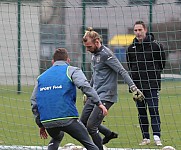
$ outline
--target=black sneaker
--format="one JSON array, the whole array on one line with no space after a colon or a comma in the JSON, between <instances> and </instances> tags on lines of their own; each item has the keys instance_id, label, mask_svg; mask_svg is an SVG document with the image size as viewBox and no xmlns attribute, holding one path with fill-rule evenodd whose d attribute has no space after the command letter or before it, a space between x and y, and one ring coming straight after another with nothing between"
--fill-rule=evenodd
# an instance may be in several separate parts
<instances>
[{"instance_id":1,"label":"black sneaker","mask_svg":"<svg viewBox=\"0 0 181 150\"><path fill-rule=\"evenodd\" d=\"M109 142L111 139L118 138L118 134L113 132L112 132L110 136L106 137L103 138L103 145Z\"/></svg>"}]
</instances>

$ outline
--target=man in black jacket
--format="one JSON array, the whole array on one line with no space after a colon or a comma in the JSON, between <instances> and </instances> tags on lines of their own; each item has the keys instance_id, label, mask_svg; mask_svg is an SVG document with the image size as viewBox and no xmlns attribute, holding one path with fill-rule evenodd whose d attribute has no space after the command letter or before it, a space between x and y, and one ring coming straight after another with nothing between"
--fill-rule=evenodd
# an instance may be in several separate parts
<instances>
[{"instance_id":1,"label":"man in black jacket","mask_svg":"<svg viewBox=\"0 0 181 150\"><path fill-rule=\"evenodd\" d=\"M154 38L153 34L147 32L147 30L146 26L143 21L137 21L134 25L134 33L136 37L134 39L132 44L128 47L127 54L127 60L129 71L130 69L131 76L133 80L136 85L143 93L145 97L144 101L136 101L136 105L138 110L138 116L141 130L143 138L142 142L138 145L145 145L150 144L149 123L148 121L147 108L148 107L151 119L151 127L152 127L155 144L158 146L162 145L160 138L160 134L161 130L160 125L161 124L160 119L158 107L159 99L159 91L161 88L161 73L163 69L165 66L165 53L161 44L158 43Z\"/></svg>"}]
</instances>

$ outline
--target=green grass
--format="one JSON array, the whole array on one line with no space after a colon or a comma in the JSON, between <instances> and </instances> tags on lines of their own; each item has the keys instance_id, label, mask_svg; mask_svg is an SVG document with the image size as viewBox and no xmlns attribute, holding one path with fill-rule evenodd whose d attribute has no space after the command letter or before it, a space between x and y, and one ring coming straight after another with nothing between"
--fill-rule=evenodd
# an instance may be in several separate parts
<instances>
[{"instance_id":1,"label":"green grass","mask_svg":"<svg viewBox=\"0 0 181 150\"><path fill-rule=\"evenodd\" d=\"M0 143L3 145L32 145L45 146L49 143L49 139L43 140L39 138L39 130L34 121L32 113L31 114L30 97L34 86L22 86L22 93L18 95L15 86L0 86ZM141 134L140 129L138 123L137 114L137 110L134 102L131 98L132 94L128 93L128 89L127 85L123 84L119 84L119 90L118 88L119 98L118 102L111 108L108 115L104 120L106 122L102 123L119 134L119 138L111 141L107 146L108 147L140 148L138 145L141 139ZM162 90L160 93L160 112L162 124L161 123L162 131L162 139L164 145L171 145L177 148L177 149L181 149L181 93L180 95L181 87L181 81L162 81ZM80 114L83 106L82 100L82 96L80 90L78 90L77 101L77 106ZM81 145L67 134L60 145L62 146L67 143L73 143ZM148 146L144 146L144 148L156 148L153 142ZM152 132L151 129L150 127L150 132Z\"/></svg>"}]
</instances>

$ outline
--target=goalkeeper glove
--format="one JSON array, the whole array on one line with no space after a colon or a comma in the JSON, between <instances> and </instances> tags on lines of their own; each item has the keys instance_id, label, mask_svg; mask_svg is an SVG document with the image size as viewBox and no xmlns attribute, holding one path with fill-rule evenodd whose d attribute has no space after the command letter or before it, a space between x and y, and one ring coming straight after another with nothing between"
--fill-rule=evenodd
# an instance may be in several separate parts
<instances>
[{"instance_id":1,"label":"goalkeeper glove","mask_svg":"<svg viewBox=\"0 0 181 150\"><path fill-rule=\"evenodd\" d=\"M130 89L133 95L133 100L136 101L143 101L145 97L144 96L142 92L134 85L130 87Z\"/></svg>"},{"instance_id":2,"label":"goalkeeper glove","mask_svg":"<svg viewBox=\"0 0 181 150\"><path fill-rule=\"evenodd\" d=\"M40 130L40 135L41 139L44 138L42 139L47 139L48 137L48 135L44 127L41 127Z\"/></svg>"}]
</instances>

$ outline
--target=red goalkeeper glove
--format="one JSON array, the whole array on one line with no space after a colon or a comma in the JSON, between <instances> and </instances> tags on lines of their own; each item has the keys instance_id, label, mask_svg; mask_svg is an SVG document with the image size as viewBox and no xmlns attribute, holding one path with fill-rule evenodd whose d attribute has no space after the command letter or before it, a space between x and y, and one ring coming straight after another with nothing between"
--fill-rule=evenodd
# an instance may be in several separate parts
<instances>
[{"instance_id":1,"label":"red goalkeeper glove","mask_svg":"<svg viewBox=\"0 0 181 150\"><path fill-rule=\"evenodd\" d=\"M48 135L44 127L41 127L40 130L40 135L41 139L47 139L48 137Z\"/></svg>"}]
</instances>

